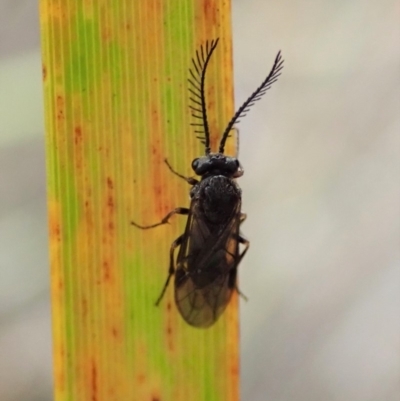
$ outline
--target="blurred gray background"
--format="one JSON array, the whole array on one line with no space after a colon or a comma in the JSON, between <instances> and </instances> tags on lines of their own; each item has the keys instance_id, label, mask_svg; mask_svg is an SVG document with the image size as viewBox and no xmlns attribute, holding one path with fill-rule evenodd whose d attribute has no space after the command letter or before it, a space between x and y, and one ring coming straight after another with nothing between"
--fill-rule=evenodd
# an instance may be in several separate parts
<instances>
[{"instance_id":1,"label":"blurred gray background","mask_svg":"<svg viewBox=\"0 0 400 401\"><path fill-rule=\"evenodd\" d=\"M400 51L400 3L393 0L305 1L233 0L235 88L237 106L244 101L266 75L278 50L282 49L286 62L282 78L240 125L240 158L246 174L239 180L244 192L244 209L249 214L242 230L251 241L251 248L240 268L240 288L251 300L241 303L242 363L242 401L400 401L400 260L399 256L400 144ZM45 183L43 109L42 104L40 46L37 3L30 0L0 0L0 401L50 401L52 397L50 320Z\"/></svg>"}]
</instances>

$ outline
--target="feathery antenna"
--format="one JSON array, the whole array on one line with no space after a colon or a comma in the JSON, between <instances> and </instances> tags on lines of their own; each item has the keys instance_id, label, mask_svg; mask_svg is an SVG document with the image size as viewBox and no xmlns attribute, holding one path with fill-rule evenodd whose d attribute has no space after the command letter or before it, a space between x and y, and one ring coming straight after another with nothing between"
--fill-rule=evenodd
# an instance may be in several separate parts
<instances>
[{"instance_id":1,"label":"feathery antenna","mask_svg":"<svg viewBox=\"0 0 400 401\"><path fill-rule=\"evenodd\" d=\"M224 152L225 143L234 124L239 122L239 118L246 116L246 114L254 104L257 101L261 99L261 98L272 85L278 78L281 74L281 70L283 69L283 61L280 50L276 57L272 68L270 72L263 82L256 90L243 104L237 111L228 124L222 136L219 148L219 152L222 153Z\"/></svg>"},{"instance_id":2,"label":"feathery antenna","mask_svg":"<svg viewBox=\"0 0 400 401\"><path fill-rule=\"evenodd\" d=\"M189 69L190 78L188 79L191 104L189 106L192 112L192 117L201 121L190 124L195 127L195 132L197 136L205 146L205 151L206 155L210 153L210 135L207 117L205 93L205 79L207 67L212 54L218 43L219 39L218 37L216 40L206 41L205 48L202 45L196 52L196 57L192 59L193 67Z\"/></svg>"}]
</instances>

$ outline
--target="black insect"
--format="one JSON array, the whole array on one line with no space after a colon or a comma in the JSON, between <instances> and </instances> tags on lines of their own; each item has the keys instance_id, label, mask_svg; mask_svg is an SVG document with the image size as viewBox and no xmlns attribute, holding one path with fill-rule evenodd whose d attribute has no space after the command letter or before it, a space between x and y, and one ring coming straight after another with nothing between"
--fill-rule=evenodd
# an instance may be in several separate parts
<instances>
[{"instance_id":1,"label":"black insect","mask_svg":"<svg viewBox=\"0 0 400 401\"><path fill-rule=\"evenodd\" d=\"M170 164L165 160L168 167L172 172L192 185L190 192L190 208L176 208L169 213L158 223L146 226L131 222L135 226L142 229L150 229L167 223L174 214L188 215L185 231L171 244L168 277L155 305L159 304L167 288L172 275L175 274L175 301L181 315L188 324L197 327L208 327L215 323L228 304L234 290L238 291L236 281L238 265L248 250L250 242L240 235L240 226L247 216L241 212L241 191L234 179L243 175L243 170L237 158L224 155L225 143L233 127L255 102L260 99L278 78L283 67L283 62L280 51L277 55L271 71L262 83L237 111L228 124L220 141L218 153L211 153L210 144L210 134L207 119L205 92L205 76L210 59L218 43L218 39L205 43L192 60L193 67L189 69L189 87L192 115L197 120L193 125L198 136L205 147L205 156L193 160L192 168L197 175L201 177L200 181L191 177L185 177L173 170ZM174 251L179 246L179 252L175 262ZM244 247L243 252L238 248L241 243Z\"/></svg>"}]
</instances>

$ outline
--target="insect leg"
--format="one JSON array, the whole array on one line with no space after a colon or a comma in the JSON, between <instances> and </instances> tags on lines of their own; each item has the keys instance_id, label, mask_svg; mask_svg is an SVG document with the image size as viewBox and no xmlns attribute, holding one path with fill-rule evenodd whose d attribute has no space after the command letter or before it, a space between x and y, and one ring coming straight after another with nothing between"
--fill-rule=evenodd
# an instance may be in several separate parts
<instances>
[{"instance_id":1,"label":"insect leg","mask_svg":"<svg viewBox=\"0 0 400 401\"><path fill-rule=\"evenodd\" d=\"M171 217L175 214L187 215L189 214L189 210L188 208L178 207L173 210L166 215L161 221L161 222L146 226L140 225L133 221L131 221L131 224L141 229L148 229L156 227L165 224L167 224L170 217Z\"/></svg>"},{"instance_id":2,"label":"insect leg","mask_svg":"<svg viewBox=\"0 0 400 401\"><path fill-rule=\"evenodd\" d=\"M245 248L241 254L239 256L238 261L236 265L236 269L239 264L246 253L250 245L250 242L246 239L239 235L238 236L238 241L245 246ZM237 285L238 284L235 284L235 288L238 294L246 301L249 299L239 290L239 289ZM247 217L246 214L242 214L241 216L242 222ZM242 216L244 216L244 217L242 220Z\"/></svg>"},{"instance_id":3,"label":"insect leg","mask_svg":"<svg viewBox=\"0 0 400 401\"><path fill-rule=\"evenodd\" d=\"M186 177L175 171L171 165L169 163L167 159L164 159L164 160L171 172L178 176L179 177L183 179L191 185L194 185L198 183L199 181L196 179L192 177Z\"/></svg>"},{"instance_id":4,"label":"insect leg","mask_svg":"<svg viewBox=\"0 0 400 401\"><path fill-rule=\"evenodd\" d=\"M245 247L245 248L241 254L239 256L236 266L238 266L242 259L245 255L250 245L250 242L246 239L244 238L240 235L237 236L239 243L243 244Z\"/></svg>"},{"instance_id":5,"label":"insect leg","mask_svg":"<svg viewBox=\"0 0 400 401\"><path fill-rule=\"evenodd\" d=\"M185 234L181 234L171 245L170 252L170 260L168 276L164 286L160 295L155 304L157 306L158 306L162 299L168 286L170 280L175 271L174 264L174 252L177 247L180 246L183 240Z\"/></svg>"}]
</instances>

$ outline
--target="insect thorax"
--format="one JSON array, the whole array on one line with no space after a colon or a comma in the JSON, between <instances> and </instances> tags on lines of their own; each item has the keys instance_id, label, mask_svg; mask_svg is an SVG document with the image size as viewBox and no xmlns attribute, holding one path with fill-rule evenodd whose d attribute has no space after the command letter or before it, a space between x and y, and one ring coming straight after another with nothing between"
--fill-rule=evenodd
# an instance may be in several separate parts
<instances>
[{"instance_id":1,"label":"insect thorax","mask_svg":"<svg viewBox=\"0 0 400 401\"><path fill-rule=\"evenodd\" d=\"M209 222L213 224L221 224L232 218L241 200L241 191L233 179L230 178L223 175L212 175L204 178L191 189L191 197L198 201L199 206L204 218Z\"/></svg>"}]
</instances>

